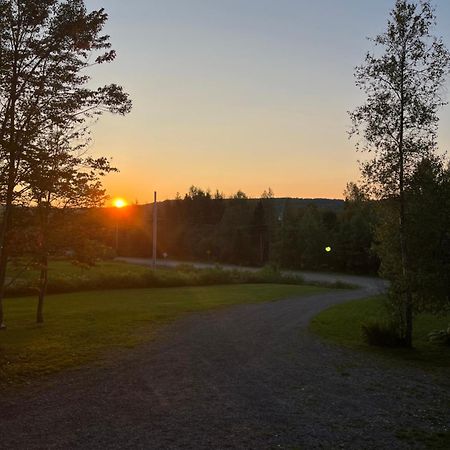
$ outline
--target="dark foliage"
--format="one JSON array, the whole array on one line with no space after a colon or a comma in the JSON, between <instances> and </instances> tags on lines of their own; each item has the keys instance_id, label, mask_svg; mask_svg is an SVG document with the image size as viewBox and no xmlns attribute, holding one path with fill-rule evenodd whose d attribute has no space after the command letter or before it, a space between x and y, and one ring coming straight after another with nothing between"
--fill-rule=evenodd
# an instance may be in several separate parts
<instances>
[{"instance_id":1,"label":"dark foliage","mask_svg":"<svg viewBox=\"0 0 450 450\"><path fill-rule=\"evenodd\" d=\"M338 208L324 210L320 205L330 205L332 201L303 203L293 199L280 199L264 196L260 199L249 199L242 193L228 199L193 186L185 197L163 202L158 205L158 257L178 260L215 262L254 266L271 265L284 268L341 271L357 273L377 273L378 261L371 250L375 217L372 204L354 193L349 193L345 202L337 201ZM117 253L122 256L150 257L152 246L152 205L133 205L121 210L112 209L103 210L103 242L112 247L116 246L115 235L117 230Z\"/></svg>"},{"instance_id":2,"label":"dark foliage","mask_svg":"<svg viewBox=\"0 0 450 450\"><path fill-rule=\"evenodd\" d=\"M388 347L405 347L405 340L401 338L398 332L398 326L394 324L390 323L382 323L374 322L372 323L363 324L361 328L364 341L368 344L373 346Z\"/></svg>"}]
</instances>

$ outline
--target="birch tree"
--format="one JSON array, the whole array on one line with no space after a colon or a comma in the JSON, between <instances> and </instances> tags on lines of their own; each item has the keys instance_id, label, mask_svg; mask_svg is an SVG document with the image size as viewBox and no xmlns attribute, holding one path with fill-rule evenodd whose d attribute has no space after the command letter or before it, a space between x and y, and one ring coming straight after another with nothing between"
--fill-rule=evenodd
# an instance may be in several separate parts
<instances>
[{"instance_id":1,"label":"birch tree","mask_svg":"<svg viewBox=\"0 0 450 450\"><path fill-rule=\"evenodd\" d=\"M373 39L374 52L367 54L364 64L355 69L356 84L365 93L366 102L351 113L353 124L352 134L357 136L359 149L370 153L370 158L361 165L363 180L374 196L394 204L398 227L392 232L398 235L398 246L400 275L391 280L392 290L400 307L399 331L406 346L412 346L412 338L414 307L407 234L408 228L408 202L405 194L409 187L414 173L421 160L432 157L437 149L438 111L445 103L443 96L444 81L449 70L449 53L442 40L431 35L435 22L435 12L428 1L397 0L390 16L386 31Z\"/></svg>"}]
</instances>

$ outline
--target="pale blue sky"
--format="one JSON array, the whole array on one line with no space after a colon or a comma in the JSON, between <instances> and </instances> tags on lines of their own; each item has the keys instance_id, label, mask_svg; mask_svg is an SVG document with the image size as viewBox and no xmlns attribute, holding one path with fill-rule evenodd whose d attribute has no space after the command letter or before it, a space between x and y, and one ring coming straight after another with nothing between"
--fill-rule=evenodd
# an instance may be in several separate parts
<instances>
[{"instance_id":1,"label":"pale blue sky","mask_svg":"<svg viewBox=\"0 0 450 450\"><path fill-rule=\"evenodd\" d=\"M131 200L148 201L156 188L164 199L174 197L177 191L185 192L191 184L223 190L227 195L240 189L255 197L270 185L277 196L322 197L342 197L346 182L358 178L357 155L346 134L350 123L346 112L358 104L362 99L353 81L353 67L362 62L370 43L364 38L383 32L393 0L128 0L87 0L89 8L105 7L110 17L107 29L118 55L116 63L95 70L97 82L116 82L124 85L134 99L134 111L126 118L104 117L94 129L93 150L99 154L111 155L122 173L108 178L105 183L111 195L122 195ZM450 47L450 1L437 0L438 26L435 33L443 36ZM450 107L441 114L441 144L444 149L450 142Z\"/></svg>"}]
</instances>

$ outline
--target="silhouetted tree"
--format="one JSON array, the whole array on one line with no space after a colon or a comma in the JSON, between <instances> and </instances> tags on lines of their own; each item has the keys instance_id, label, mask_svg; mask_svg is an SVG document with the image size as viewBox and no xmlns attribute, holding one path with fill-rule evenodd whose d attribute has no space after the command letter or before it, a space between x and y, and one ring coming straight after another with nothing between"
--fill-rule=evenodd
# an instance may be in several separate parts
<instances>
[{"instance_id":1,"label":"silhouetted tree","mask_svg":"<svg viewBox=\"0 0 450 450\"><path fill-rule=\"evenodd\" d=\"M439 158L423 160L418 166L405 193L408 203L408 221L406 225L406 237L410 260L411 286L415 312L424 312L438 313L447 312L450 308L450 262L445 259L446 239L450 230L450 216L448 178L448 173L444 170L442 162ZM398 228L394 226L396 219L395 208L391 201L386 201L381 207L381 223L378 228L377 237L380 242L378 246L382 261L381 272L390 279L398 279L401 268L400 259L400 251L398 241ZM401 294L402 286L396 283L392 288L396 293ZM393 313L399 316L398 304L394 303L391 307Z\"/></svg>"},{"instance_id":2,"label":"silhouetted tree","mask_svg":"<svg viewBox=\"0 0 450 450\"><path fill-rule=\"evenodd\" d=\"M435 150L438 119L437 112L443 102L442 87L449 68L449 54L442 41L429 34L435 22L435 15L429 1L423 1L419 4L406 0L397 0L387 27L387 31L373 39L376 48L380 47L384 50L379 55L368 54L364 65L356 69L356 84L366 93L366 103L351 114L354 125L353 132L362 137L362 149L373 153L374 157L362 165L362 174L371 192L381 199L395 199L397 207L395 214L399 228L393 231L398 237L399 263L402 270L399 278L391 279L391 285L399 287L392 292L397 294L393 300L401 303L400 332L406 346L411 346L414 310L411 273L411 257L407 239L408 202L405 194L418 164L423 158L432 155Z\"/></svg>"},{"instance_id":3,"label":"silhouetted tree","mask_svg":"<svg viewBox=\"0 0 450 450\"><path fill-rule=\"evenodd\" d=\"M375 202L370 201L365 192L359 186L354 183L348 183L347 187L344 193L345 197L345 205L343 210L338 219L339 225L339 230L336 241L334 244L333 255L336 258L339 269L352 272L368 273L369 272L376 272L379 266L379 260L373 249L374 235L377 222Z\"/></svg>"},{"instance_id":4,"label":"silhouetted tree","mask_svg":"<svg viewBox=\"0 0 450 450\"><path fill-rule=\"evenodd\" d=\"M301 253L301 260L302 268L313 268L315 269L327 266L325 248L328 244L328 235L320 213L314 205L311 205L304 209L304 210L299 223L299 249Z\"/></svg>"},{"instance_id":5,"label":"silhouetted tree","mask_svg":"<svg viewBox=\"0 0 450 450\"><path fill-rule=\"evenodd\" d=\"M21 184L25 186L31 206L36 205L34 209L38 218L38 260L40 268L40 276L38 292L37 323L44 323L43 312L44 298L47 290L49 245L54 231L50 225L52 211L56 208L60 209L59 213L72 208L90 208L102 206L107 197L100 181L100 176L115 170L110 165L106 158L93 159L85 156L79 156L85 149L83 144L73 142L74 136L71 130L63 131L59 128L53 130L36 140L35 146L28 154L24 163L26 170ZM79 138L79 133L75 132L75 136Z\"/></svg>"},{"instance_id":6,"label":"silhouetted tree","mask_svg":"<svg viewBox=\"0 0 450 450\"><path fill-rule=\"evenodd\" d=\"M103 9L88 13L82 0L61 1L57 0L0 0L0 169L2 186L3 214L0 230L0 327L4 326L2 303L8 257L8 239L12 226L13 206L22 192L21 184L24 174L24 161L31 161L36 142L43 133L56 126L64 129L71 124L78 124L80 136L87 130L83 126L86 119L107 110L115 113L124 114L130 110L131 104L121 87L114 84L94 89L88 88L89 75L84 71L93 65L113 61L116 53L110 48L109 37L100 33L108 17ZM94 52L100 52L97 57L91 58Z\"/></svg>"},{"instance_id":7,"label":"silhouetted tree","mask_svg":"<svg viewBox=\"0 0 450 450\"><path fill-rule=\"evenodd\" d=\"M273 190L269 187L267 191L265 189L261 195L261 198L264 199L270 199L274 198L274 194Z\"/></svg>"},{"instance_id":8,"label":"silhouetted tree","mask_svg":"<svg viewBox=\"0 0 450 450\"><path fill-rule=\"evenodd\" d=\"M253 251L252 263L258 265L262 265L266 262L268 250L268 227L266 221L264 206L261 200L256 205L250 227L250 231L252 243Z\"/></svg>"}]
</instances>

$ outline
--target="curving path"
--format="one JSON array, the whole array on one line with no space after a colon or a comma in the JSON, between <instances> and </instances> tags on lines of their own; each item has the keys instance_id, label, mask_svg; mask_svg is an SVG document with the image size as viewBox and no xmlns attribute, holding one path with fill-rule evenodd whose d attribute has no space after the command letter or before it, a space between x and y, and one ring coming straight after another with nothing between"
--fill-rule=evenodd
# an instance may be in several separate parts
<instances>
[{"instance_id":1,"label":"curving path","mask_svg":"<svg viewBox=\"0 0 450 450\"><path fill-rule=\"evenodd\" d=\"M308 322L316 313L333 304L370 295L383 289L377 280L358 278L359 290L335 292L262 304L245 305L188 316L164 328L157 341L127 352L107 368L86 368L55 377L49 385L33 388L0 400L0 448L80 448L204 449L341 448L367 449L378 448L415 448L410 442L400 438L402 434L413 428L431 433L444 430L450 422L450 391L448 382L418 370L382 366L375 358L325 344L308 332Z\"/></svg>"}]
</instances>

